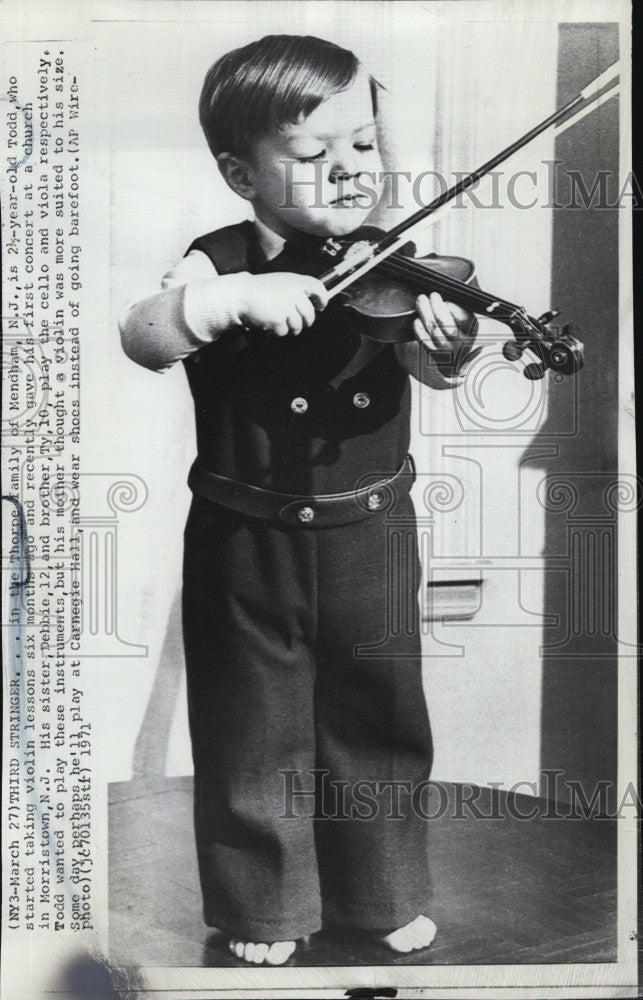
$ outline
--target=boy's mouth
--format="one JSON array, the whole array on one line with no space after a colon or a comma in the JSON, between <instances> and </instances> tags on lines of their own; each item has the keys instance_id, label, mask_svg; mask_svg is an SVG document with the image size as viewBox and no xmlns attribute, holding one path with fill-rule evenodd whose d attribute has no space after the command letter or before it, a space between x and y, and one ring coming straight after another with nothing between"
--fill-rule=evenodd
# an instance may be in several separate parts
<instances>
[{"instance_id":1,"label":"boy's mouth","mask_svg":"<svg viewBox=\"0 0 643 1000\"><path fill-rule=\"evenodd\" d=\"M350 208L357 207L364 208L369 200L368 195L361 194L347 194L330 202L330 207Z\"/></svg>"}]
</instances>

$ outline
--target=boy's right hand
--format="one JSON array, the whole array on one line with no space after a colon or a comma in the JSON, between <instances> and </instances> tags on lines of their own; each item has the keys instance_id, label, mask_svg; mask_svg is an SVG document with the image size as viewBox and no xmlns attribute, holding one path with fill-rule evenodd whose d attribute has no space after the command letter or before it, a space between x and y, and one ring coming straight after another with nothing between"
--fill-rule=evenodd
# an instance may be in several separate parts
<instances>
[{"instance_id":1,"label":"boy's right hand","mask_svg":"<svg viewBox=\"0 0 643 1000\"><path fill-rule=\"evenodd\" d=\"M287 272L276 272L262 275L249 275L241 293L241 299L237 312L240 320L247 327L258 328L278 337L299 334L304 327L310 327L314 322L316 315L315 308L324 309L328 300L328 292L322 282L311 276Z\"/></svg>"}]
</instances>

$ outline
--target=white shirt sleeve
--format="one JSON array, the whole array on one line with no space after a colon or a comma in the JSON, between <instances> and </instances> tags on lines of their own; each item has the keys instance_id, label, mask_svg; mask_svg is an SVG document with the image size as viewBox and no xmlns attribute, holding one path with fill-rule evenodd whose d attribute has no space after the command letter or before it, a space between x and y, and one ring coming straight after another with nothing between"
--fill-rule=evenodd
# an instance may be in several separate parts
<instances>
[{"instance_id":1,"label":"white shirt sleeve","mask_svg":"<svg viewBox=\"0 0 643 1000\"><path fill-rule=\"evenodd\" d=\"M134 361L151 370L162 372L207 344L217 339L223 331L232 327L242 325L235 307L240 299L240 290L249 277L248 272L219 276L207 255L200 251L194 250L176 264L162 279L161 290L126 307L118 321L124 352Z\"/></svg>"},{"instance_id":2,"label":"white shirt sleeve","mask_svg":"<svg viewBox=\"0 0 643 1000\"><path fill-rule=\"evenodd\" d=\"M188 254L179 260L162 278L161 285L163 289L185 284L193 280L206 279L218 275L214 265L206 254L199 250L191 250Z\"/></svg>"}]
</instances>

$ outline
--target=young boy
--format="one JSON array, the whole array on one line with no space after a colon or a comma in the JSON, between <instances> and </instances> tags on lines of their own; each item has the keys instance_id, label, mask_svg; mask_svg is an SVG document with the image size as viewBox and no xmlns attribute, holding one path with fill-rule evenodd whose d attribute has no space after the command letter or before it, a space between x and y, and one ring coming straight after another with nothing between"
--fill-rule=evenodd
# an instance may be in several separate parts
<instances>
[{"instance_id":1,"label":"young boy","mask_svg":"<svg viewBox=\"0 0 643 1000\"><path fill-rule=\"evenodd\" d=\"M194 495L185 534L184 623L190 726L195 772L195 826L206 923L227 931L233 953L251 963L283 964L295 950L296 941L330 923L367 929L397 952L428 947L437 929L426 914L430 891L426 821L394 792L417 787L429 777L433 750L421 679L417 594L420 576L414 515L409 493L413 478L409 446L410 370L438 389L457 384L443 360L471 352L473 317L435 295L417 299L416 343L393 346L369 340L351 329L350 311L327 306L328 292L317 278L277 267L275 273L253 273L285 249L291 260L322 260L321 247L328 238L347 236L366 221L381 172L375 125L377 87L351 52L313 37L271 36L223 56L207 73L200 102L200 121L226 184L254 207L254 220L200 237L163 281L163 290L130 308L120 324L124 349L134 361L159 371L182 359L195 402L198 456L188 479ZM305 810L323 780L326 799ZM372 796L385 788L394 796L388 807Z\"/></svg>"}]
</instances>

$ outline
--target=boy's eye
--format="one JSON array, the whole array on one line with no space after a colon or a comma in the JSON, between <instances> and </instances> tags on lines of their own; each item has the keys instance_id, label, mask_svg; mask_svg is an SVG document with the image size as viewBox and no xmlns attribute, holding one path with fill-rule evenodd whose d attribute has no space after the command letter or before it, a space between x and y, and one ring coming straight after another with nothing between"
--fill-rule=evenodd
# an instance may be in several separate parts
<instances>
[{"instance_id":1,"label":"boy's eye","mask_svg":"<svg viewBox=\"0 0 643 1000\"><path fill-rule=\"evenodd\" d=\"M322 159L326 154L326 150L324 149L318 153L311 156L303 157L296 157L297 161L301 163L305 163L314 162Z\"/></svg>"},{"instance_id":2,"label":"boy's eye","mask_svg":"<svg viewBox=\"0 0 643 1000\"><path fill-rule=\"evenodd\" d=\"M362 151L371 151L374 147L374 143L357 143L354 148L361 152Z\"/></svg>"}]
</instances>

